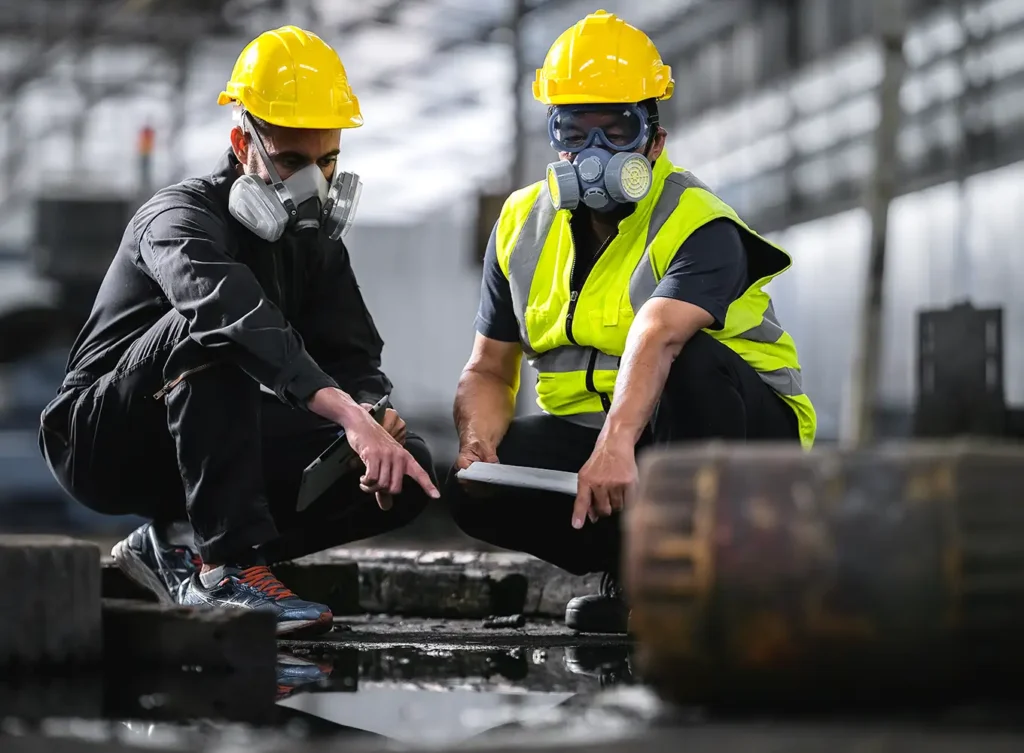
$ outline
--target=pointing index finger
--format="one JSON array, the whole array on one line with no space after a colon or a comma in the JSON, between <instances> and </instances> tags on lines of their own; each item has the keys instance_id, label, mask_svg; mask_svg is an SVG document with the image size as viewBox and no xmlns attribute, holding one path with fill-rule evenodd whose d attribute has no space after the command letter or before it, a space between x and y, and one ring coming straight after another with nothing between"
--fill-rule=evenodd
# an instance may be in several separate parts
<instances>
[{"instance_id":1,"label":"pointing index finger","mask_svg":"<svg viewBox=\"0 0 1024 753\"><path fill-rule=\"evenodd\" d=\"M578 530L582 528L592 503L592 491L588 485L581 483L578 489L578 493L574 505L572 523L573 528Z\"/></svg>"},{"instance_id":2,"label":"pointing index finger","mask_svg":"<svg viewBox=\"0 0 1024 753\"><path fill-rule=\"evenodd\" d=\"M414 479L429 496L434 499L440 498L440 493L434 485L426 471L409 454L406 470L407 474Z\"/></svg>"}]
</instances>

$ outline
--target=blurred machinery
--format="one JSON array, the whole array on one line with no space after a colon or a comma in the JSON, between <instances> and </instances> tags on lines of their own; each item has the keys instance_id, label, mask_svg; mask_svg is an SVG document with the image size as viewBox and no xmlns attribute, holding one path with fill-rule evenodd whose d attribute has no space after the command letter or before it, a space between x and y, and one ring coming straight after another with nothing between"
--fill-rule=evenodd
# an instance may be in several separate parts
<instances>
[{"instance_id":1,"label":"blurred machinery","mask_svg":"<svg viewBox=\"0 0 1024 753\"><path fill-rule=\"evenodd\" d=\"M136 207L135 202L122 197L107 197L91 194L78 197L43 196L36 200L35 214L36 218L34 239L30 248L31 261L36 274L56 282L60 292L57 306L65 314L67 327L75 334L87 316L99 285Z\"/></svg>"},{"instance_id":2,"label":"blurred machinery","mask_svg":"<svg viewBox=\"0 0 1024 753\"><path fill-rule=\"evenodd\" d=\"M950 707L983 699L1020 699L1024 654L1019 635L1024 626L1024 608L1018 596L1024 576L1024 523L1018 493L1024 481L1024 445L976 442L897 443L852 451L826 447L807 454L797 447L729 444L659 450L644 458L639 497L627 513L624 566L631 607L631 629L639 640L641 672L668 698L684 705L787 707L806 711L823 705L847 714L864 707L888 710L931 704Z\"/></svg>"},{"instance_id":3,"label":"blurred machinery","mask_svg":"<svg viewBox=\"0 0 1024 753\"><path fill-rule=\"evenodd\" d=\"M968 304L962 304L945 311L926 311L919 315L918 392L913 433L920 437L945 437L968 434L976 436L1003 437L1016 428L1004 396L1003 313L1002 309L976 309Z\"/></svg>"}]
</instances>

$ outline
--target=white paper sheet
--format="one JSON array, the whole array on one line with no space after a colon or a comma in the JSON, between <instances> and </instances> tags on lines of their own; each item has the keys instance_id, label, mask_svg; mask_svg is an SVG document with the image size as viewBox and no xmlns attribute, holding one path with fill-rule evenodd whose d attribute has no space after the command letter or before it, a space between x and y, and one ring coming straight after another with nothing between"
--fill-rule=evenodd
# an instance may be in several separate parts
<instances>
[{"instance_id":1,"label":"white paper sheet","mask_svg":"<svg viewBox=\"0 0 1024 753\"><path fill-rule=\"evenodd\" d=\"M456 474L458 479L484 484L549 491L574 496L577 492L577 474L566 472L501 464L476 462Z\"/></svg>"}]
</instances>

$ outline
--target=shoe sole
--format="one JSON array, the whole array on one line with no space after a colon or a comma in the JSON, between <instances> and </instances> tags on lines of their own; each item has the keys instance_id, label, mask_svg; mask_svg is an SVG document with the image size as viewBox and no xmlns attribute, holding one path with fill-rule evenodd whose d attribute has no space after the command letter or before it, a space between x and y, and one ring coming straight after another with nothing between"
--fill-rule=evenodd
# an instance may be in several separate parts
<instances>
[{"instance_id":1,"label":"shoe sole","mask_svg":"<svg viewBox=\"0 0 1024 753\"><path fill-rule=\"evenodd\" d=\"M328 612L321 615L317 620L297 621L291 621L284 623L279 623L277 627L277 635L291 638L308 636L319 635L329 632L333 629L333 614Z\"/></svg>"},{"instance_id":2,"label":"shoe sole","mask_svg":"<svg viewBox=\"0 0 1024 753\"><path fill-rule=\"evenodd\" d=\"M112 548L111 553L116 565L130 581L154 594L162 604L172 605L176 603L173 597L158 576L136 556L134 552L127 547L125 541L120 541Z\"/></svg>"}]
</instances>

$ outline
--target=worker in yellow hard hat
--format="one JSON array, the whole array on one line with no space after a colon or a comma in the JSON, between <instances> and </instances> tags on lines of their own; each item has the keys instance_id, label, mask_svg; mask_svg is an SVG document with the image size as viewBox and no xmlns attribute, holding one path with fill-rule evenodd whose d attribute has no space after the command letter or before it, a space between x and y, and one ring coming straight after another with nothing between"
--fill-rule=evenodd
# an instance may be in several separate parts
<instances>
[{"instance_id":1,"label":"worker in yellow hard hat","mask_svg":"<svg viewBox=\"0 0 1024 753\"><path fill-rule=\"evenodd\" d=\"M628 612L617 585L620 550L620 516L637 484L636 451L651 445L718 438L801 442L809 448L815 436L815 412L803 390L796 348L776 316L765 285L791 265L789 254L748 227L707 185L669 160L659 109L677 84L648 36L611 13L598 10L557 37L533 83L535 98L547 106L548 136L560 159L549 165L545 179L513 193L505 202L487 247L475 346L460 380L454 407L461 449L448 489L453 516L467 534L504 548L528 552L577 574L605 573L602 593L574 599L567 607L567 624L582 631L625 631ZM554 491L542 478L497 476L487 465L495 463L576 473L574 496ZM536 370L539 414L513 417L523 353ZM468 480L534 486L477 499Z\"/></svg>"},{"instance_id":2,"label":"worker in yellow hard hat","mask_svg":"<svg viewBox=\"0 0 1024 753\"><path fill-rule=\"evenodd\" d=\"M429 450L387 403L392 384L380 369L382 342L361 297L342 237L349 228L359 192L359 177L336 169L342 130L362 125L360 108L338 54L315 34L288 25L262 34L242 50L218 103L233 106L237 118L224 157L211 174L160 190L132 218L98 293L92 313L71 351L64 383L41 417L40 446L56 479L77 500L101 513L140 515L150 520L113 548L113 557L129 578L170 603L270 610L282 634L330 630L332 615L327 606L303 600L277 581L268 564L395 528L413 519L437 493Z\"/></svg>"}]
</instances>

